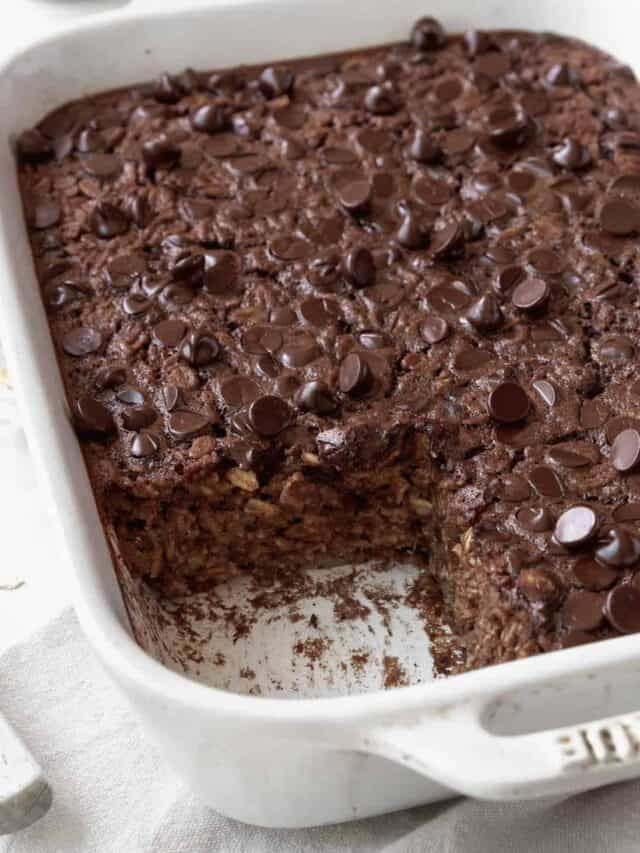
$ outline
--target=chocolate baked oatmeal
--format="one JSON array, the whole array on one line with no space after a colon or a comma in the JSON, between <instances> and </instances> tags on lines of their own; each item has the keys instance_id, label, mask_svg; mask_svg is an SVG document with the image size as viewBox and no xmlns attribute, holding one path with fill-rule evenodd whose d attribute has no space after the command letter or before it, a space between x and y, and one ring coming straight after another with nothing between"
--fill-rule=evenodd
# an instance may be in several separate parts
<instances>
[{"instance_id":1,"label":"chocolate baked oatmeal","mask_svg":"<svg viewBox=\"0 0 640 853\"><path fill-rule=\"evenodd\" d=\"M640 89L631 71L591 45L545 33L475 32L449 37L435 20L417 21L406 43L261 67L164 75L154 82L91 97L60 108L17 139L20 182L35 261L66 388L102 518L115 532L130 569L168 595L198 590L238 573L405 557L424 563L425 578L437 578L468 669L640 629L640 398L639 351Z\"/></svg>"}]
</instances>

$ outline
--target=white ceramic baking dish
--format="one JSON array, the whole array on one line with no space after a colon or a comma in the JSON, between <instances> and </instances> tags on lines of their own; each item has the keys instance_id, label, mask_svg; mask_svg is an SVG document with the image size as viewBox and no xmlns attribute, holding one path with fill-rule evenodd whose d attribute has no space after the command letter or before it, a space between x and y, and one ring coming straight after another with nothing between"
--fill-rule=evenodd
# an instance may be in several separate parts
<instances>
[{"instance_id":1,"label":"white ceramic baking dish","mask_svg":"<svg viewBox=\"0 0 640 853\"><path fill-rule=\"evenodd\" d=\"M553 0L395 0L277 0L171 4L175 9L136 0L124 11L90 19L31 46L5 64L0 73L0 111L4 119L0 155L0 320L11 371L19 390L23 419L47 495L55 509L79 618L98 655L176 767L201 797L222 813L247 822L278 827L294 827L348 820L443 798L457 792L483 798L512 799L585 790L640 774L640 714L629 713L640 705L640 638L631 636L494 667L453 678L383 691L372 672L363 681L336 678L349 642L327 614L333 658L322 673L313 662L281 692L266 689L268 679L254 673L263 695L250 695L232 671L241 658L266 665L255 646L272 642L270 665L280 688L294 662L282 643L294 635L285 627L276 638L266 626L232 663L224 680L205 664L190 668L175 652L177 636L159 636L150 605L130 596L129 605L145 652L134 638L67 409L35 279L21 212L9 139L55 106L82 94L150 78L164 69L220 67L362 46L404 38L414 18L426 13L438 16L450 30L475 27L527 27L572 33L598 44L632 64L636 54L636 4L615 0L605 10L599 0L559 4ZM427 677L428 647L399 618L396 656L415 654L420 677Z\"/></svg>"}]
</instances>

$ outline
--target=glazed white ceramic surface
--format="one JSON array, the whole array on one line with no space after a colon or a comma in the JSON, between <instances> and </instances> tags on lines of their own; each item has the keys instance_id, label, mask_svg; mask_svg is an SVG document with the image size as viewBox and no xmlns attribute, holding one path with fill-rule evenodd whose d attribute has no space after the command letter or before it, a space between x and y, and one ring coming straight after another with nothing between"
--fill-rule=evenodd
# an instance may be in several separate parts
<instances>
[{"instance_id":1,"label":"glazed white ceramic surface","mask_svg":"<svg viewBox=\"0 0 640 853\"><path fill-rule=\"evenodd\" d=\"M0 108L5 121L0 153L0 325L31 448L57 522L60 544L82 626L109 670L178 771L206 801L222 813L247 822L280 827L307 826L362 817L439 799L457 792L485 798L510 799L573 792L640 775L640 724L634 712L640 703L640 642L631 636L393 690L379 690L373 668L362 684L330 682L320 677L293 679L282 695L250 695L234 682L200 670L187 671L146 644L147 652L134 640L77 441L72 429L34 273L20 207L10 140L50 109L72 98L191 66L212 68L343 49L405 38L414 18L433 13L451 30L479 27L527 27L575 34L606 48L631 65L636 58L638 12L635 3L612 0L605 9L599 0L559 4L552 0L473 0L365 0L239 0L215 3L134 1L122 11L89 17L20 51L0 69ZM421 653L410 614L399 615L396 652L412 657L423 679L429 674L428 644ZM270 644L275 659L282 637L265 625L241 653L250 656L260 644ZM354 640L328 622L336 660ZM283 653L273 664L285 675L292 657Z\"/></svg>"}]
</instances>

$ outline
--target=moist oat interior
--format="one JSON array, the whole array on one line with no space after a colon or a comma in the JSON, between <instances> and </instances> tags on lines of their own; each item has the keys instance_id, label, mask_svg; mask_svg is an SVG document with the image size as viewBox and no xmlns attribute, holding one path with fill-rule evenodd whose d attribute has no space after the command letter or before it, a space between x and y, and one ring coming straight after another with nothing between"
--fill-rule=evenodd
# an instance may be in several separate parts
<instances>
[{"instance_id":1,"label":"moist oat interior","mask_svg":"<svg viewBox=\"0 0 640 853\"><path fill-rule=\"evenodd\" d=\"M421 562L440 587L467 669L640 630L640 586L634 574L640 558L640 377L638 373L638 235L640 231L640 89L631 70L592 46L545 32L475 32L449 37L435 20L426 17L415 23L407 42L344 54L212 73L192 70L68 104L18 138L19 177L34 258L60 366L104 524L113 529L130 569L168 596L200 590L234 574L405 556Z\"/></svg>"}]
</instances>

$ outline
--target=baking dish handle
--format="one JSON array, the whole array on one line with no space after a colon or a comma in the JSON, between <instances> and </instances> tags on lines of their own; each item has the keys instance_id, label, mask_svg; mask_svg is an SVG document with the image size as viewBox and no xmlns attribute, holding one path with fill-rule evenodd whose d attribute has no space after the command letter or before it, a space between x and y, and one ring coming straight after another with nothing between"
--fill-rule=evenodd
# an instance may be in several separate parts
<instances>
[{"instance_id":1,"label":"baking dish handle","mask_svg":"<svg viewBox=\"0 0 640 853\"><path fill-rule=\"evenodd\" d=\"M402 764L456 791L477 798L493 800L514 800L575 793L640 776L640 712L557 729L514 736L494 735L482 724L482 708L467 705L460 708L444 708L410 724L385 727L368 733L364 747L368 751Z\"/></svg>"}]
</instances>

